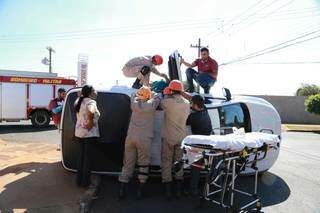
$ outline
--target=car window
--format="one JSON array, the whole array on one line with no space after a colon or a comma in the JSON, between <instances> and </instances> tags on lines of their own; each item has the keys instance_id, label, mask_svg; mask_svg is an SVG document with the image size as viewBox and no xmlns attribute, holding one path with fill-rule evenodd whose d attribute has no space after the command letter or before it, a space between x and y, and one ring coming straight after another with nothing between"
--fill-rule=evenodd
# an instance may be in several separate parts
<instances>
[{"instance_id":1,"label":"car window","mask_svg":"<svg viewBox=\"0 0 320 213\"><path fill-rule=\"evenodd\" d=\"M213 134L217 135L220 134L220 119L219 112L217 108L211 108L213 109L208 109L208 113L210 117L213 131Z\"/></svg>"},{"instance_id":2,"label":"car window","mask_svg":"<svg viewBox=\"0 0 320 213\"><path fill-rule=\"evenodd\" d=\"M234 104L232 105L224 106L220 108L220 123L221 127L233 127L240 128L245 127L244 114L244 113L240 104Z\"/></svg>"}]
</instances>

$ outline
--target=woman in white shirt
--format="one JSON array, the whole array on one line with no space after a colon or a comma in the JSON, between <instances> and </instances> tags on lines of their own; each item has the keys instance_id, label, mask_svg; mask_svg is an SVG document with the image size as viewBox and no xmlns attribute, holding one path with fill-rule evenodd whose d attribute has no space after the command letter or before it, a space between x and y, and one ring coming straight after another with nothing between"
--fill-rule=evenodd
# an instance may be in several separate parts
<instances>
[{"instance_id":1,"label":"woman in white shirt","mask_svg":"<svg viewBox=\"0 0 320 213\"><path fill-rule=\"evenodd\" d=\"M98 137L100 136L99 131L98 122L100 114L96 104L97 93L92 86L86 85L82 88L80 97L76 100L75 105L75 110L77 114L77 120L75 130L75 136L77 137L80 144L80 150L78 163L77 180L77 184L80 186L87 186L90 184L91 164L91 151L93 143L97 142Z\"/></svg>"}]
</instances>

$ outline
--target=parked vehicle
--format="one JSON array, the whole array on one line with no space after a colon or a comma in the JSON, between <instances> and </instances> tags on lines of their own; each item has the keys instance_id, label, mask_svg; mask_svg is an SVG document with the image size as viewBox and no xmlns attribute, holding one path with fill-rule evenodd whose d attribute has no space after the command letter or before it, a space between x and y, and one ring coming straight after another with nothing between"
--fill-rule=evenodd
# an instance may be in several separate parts
<instances>
[{"instance_id":1,"label":"parked vehicle","mask_svg":"<svg viewBox=\"0 0 320 213\"><path fill-rule=\"evenodd\" d=\"M98 91L97 103L101 116L99 122L100 132L101 136L95 150L93 150L93 171L104 174L116 174L120 172L122 164L125 140L131 114L130 103L130 96L136 90L126 87L113 87L110 89ZM213 128L212 134L226 134L230 133L233 127L244 128L246 132L266 132L281 135L281 122L279 114L271 104L260 98L241 96L231 97L230 91L225 88L225 98L216 98L206 94L206 106L209 112ZM74 110L74 103L81 88L77 88L69 91L67 95L62 115L62 132L61 136L62 158L62 162L65 169L72 171L76 171L79 146L74 135L74 129L76 121L76 114ZM153 172L160 172L160 160L161 144L160 129L163 117L163 111L157 111L155 121L154 138L152 143L151 166ZM278 157L280 146L279 142L279 148L275 150L270 150L266 158L258 163L258 167L260 172L270 169ZM179 79L181 76L178 53L176 52L169 57L169 74L171 79Z\"/></svg>"},{"instance_id":2,"label":"parked vehicle","mask_svg":"<svg viewBox=\"0 0 320 213\"><path fill-rule=\"evenodd\" d=\"M0 121L8 121L6 122L25 120L31 119L33 126L38 127L45 127L49 125L51 116L51 112L47 109L50 100L56 97L58 88L64 88L68 90L76 86L76 82L71 79L60 78L54 73L31 72L4 70L0 70Z\"/></svg>"}]
</instances>

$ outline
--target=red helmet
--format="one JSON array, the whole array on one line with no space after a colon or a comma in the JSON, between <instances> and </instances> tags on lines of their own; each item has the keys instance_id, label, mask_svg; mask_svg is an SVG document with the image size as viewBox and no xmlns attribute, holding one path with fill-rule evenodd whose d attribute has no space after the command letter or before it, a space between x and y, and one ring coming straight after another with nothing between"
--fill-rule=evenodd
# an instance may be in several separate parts
<instances>
[{"instance_id":1,"label":"red helmet","mask_svg":"<svg viewBox=\"0 0 320 213\"><path fill-rule=\"evenodd\" d=\"M169 84L169 89L173 91L183 91L184 89L182 82L178 80L172 80Z\"/></svg>"},{"instance_id":2,"label":"red helmet","mask_svg":"<svg viewBox=\"0 0 320 213\"><path fill-rule=\"evenodd\" d=\"M163 90L163 94L166 95L170 95L171 93L171 89L168 87L167 87Z\"/></svg>"},{"instance_id":3,"label":"red helmet","mask_svg":"<svg viewBox=\"0 0 320 213\"><path fill-rule=\"evenodd\" d=\"M157 65L161 65L163 63L163 59L162 56L158 55L154 55L152 58L154 64Z\"/></svg>"}]
</instances>

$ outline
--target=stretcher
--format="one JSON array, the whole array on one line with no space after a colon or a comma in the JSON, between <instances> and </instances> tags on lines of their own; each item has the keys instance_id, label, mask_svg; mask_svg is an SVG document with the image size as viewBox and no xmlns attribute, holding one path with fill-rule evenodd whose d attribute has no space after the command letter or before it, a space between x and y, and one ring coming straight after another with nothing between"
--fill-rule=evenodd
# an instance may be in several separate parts
<instances>
[{"instance_id":1,"label":"stretcher","mask_svg":"<svg viewBox=\"0 0 320 213\"><path fill-rule=\"evenodd\" d=\"M235 133L227 135L214 135L208 136L194 135L186 137L181 144L184 151L183 162L185 167L191 166L202 170L206 173L204 187L201 196L201 202L207 200L219 205L228 212L244 212L250 209L259 212L261 209L261 203L260 198L257 193L258 183L258 171L257 162L264 159L270 149L279 149L280 137L277 135L255 132L249 133ZM236 188L235 181L239 174L249 167L253 170L254 177L253 192L250 193ZM235 206L237 194L241 194L247 196L249 201L239 206Z\"/></svg>"}]
</instances>

